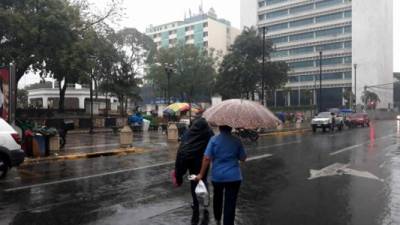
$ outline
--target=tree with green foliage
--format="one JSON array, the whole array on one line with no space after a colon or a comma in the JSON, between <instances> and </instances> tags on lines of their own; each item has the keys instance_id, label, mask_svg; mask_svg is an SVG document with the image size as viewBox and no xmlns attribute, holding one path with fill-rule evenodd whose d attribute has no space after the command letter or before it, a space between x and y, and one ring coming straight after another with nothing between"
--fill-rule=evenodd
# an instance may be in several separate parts
<instances>
[{"instance_id":1,"label":"tree with green foliage","mask_svg":"<svg viewBox=\"0 0 400 225\"><path fill-rule=\"evenodd\" d=\"M19 89L17 93L18 93L17 96L17 108L21 108L24 109L28 108L28 91L25 89Z\"/></svg>"},{"instance_id":2,"label":"tree with green foliage","mask_svg":"<svg viewBox=\"0 0 400 225\"><path fill-rule=\"evenodd\" d=\"M216 75L216 71L215 71L217 59L214 50L208 50L200 49L193 45L178 44L175 47L167 49L163 48L159 49L149 67L146 79L155 89L158 96L163 96L169 90L170 97L184 101L188 101L209 100L212 93ZM168 88L167 74L165 70L166 65L173 66L173 72L170 77L170 83Z\"/></svg>"},{"instance_id":3,"label":"tree with green foliage","mask_svg":"<svg viewBox=\"0 0 400 225\"><path fill-rule=\"evenodd\" d=\"M140 100L140 86L142 81L140 76L143 72L145 63L155 50L155 45L151 38L144 34L133 28L126 28L108 36L108 43L112 45L114 49L106 48L98 52L102 54L99 56L98 71L102 74L100 87L103 91L112 93L118 98L121 105L120 110L122 115L127 110L128 100L136 102Z\"/></svg>"},{"instance_id":4,"label":"tree with green foliage","mask_svg":"<svg viewBox=\"0 0 400 225\"><path fill-rule=\"evenodd\" d=\"M271 40L266 40L264 45L262 36L260 36L255 28L245 28L243 32L239 35L230 49L230 52L224 57L220 67L216 85L216 90L224 99L242 97L254 100L256 92L260 97L264 90L268 91L278 89L287 82L288 65L284 62L270 62L269 59L270 55L273 50L273 46ZM264 50L265 61L264 74L262 69L263 65L263 52Z\"/></svg>"},{"instance_id":5,"label":"tree with green foliage","mask_svg":"<svg viewBox=\"0 0 400 225\"><path fill-rule=\"evenodd\" d=\"M56 79L60 85L60 94L59 109L63 112L64 104L64 97L67 84L76 82L87 79L88 74L91 69L89 60L93 50L93 44L90 44L96 34L97 30L103 30L105 20L118 14L119 6L119 1L111 0L110 8L102 15L93 15L88 9L88 4L86 0L13 0L5 0L0 2L0 29L2 32L0 38L0 62L5 64L14 62L16 66L16 78L18 82L25 73L29 71L37 72L42 76L50 76Z\"/></svg>"}]
</instances>

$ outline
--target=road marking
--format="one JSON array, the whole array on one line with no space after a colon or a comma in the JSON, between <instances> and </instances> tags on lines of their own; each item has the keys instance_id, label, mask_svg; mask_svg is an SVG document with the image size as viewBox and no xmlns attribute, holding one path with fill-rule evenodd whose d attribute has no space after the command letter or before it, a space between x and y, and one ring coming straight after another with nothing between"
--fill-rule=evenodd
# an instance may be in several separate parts
<instances>
[{"instance_id":1,"label":"road marking","mask_svg":"<svg viewBox=\"0 0 400 225\"><path fill-rule=\"evenodd\" d=\"M370 140L366 142L364 142L360 144L349 146L345 148L340 149L334 152L330 153L330 156L333 156L344 152L353 150L358 148L364 145L372 143L371 142ZM381 137L375 139L375 141L391 137L393 137L393 134L389 134L391 135L388 135Z\"/></svg>"},{"instance_id":2,"label":"road marking","mask_svg":"<svg viewBox=\"0 0 400 225\"><path fill-rule=\"evenodd\" d=\"M347 164L335 163L331 165L321 169L322 170L310 170L310 176L307 180L311 180L324 177L340 175L348 175L353 176L370 179L377 180L383 182L384 180L367 171L360 171L348 168L351 165Z\"/></svg>"},{"instance_id":3,"label":"road marking","mask_svg":"<svg viewBox=\"0 0 400 225\"><path fill-rule=\"evenodd\" d=\"M61 184L70 182L83 180L93 178L101 177L111 175L128 172L136 171L146 169L163 166L168 165L175 163L174 161L169 161L162 163L154 164L147 166L140 167L128 169L114 171L112 172L103 173L92 175L80 177L66 179L38 184L24 186L15 188L6 189L3 191L8 192L10 192L28 189L33 188L48 186L57 184Z\"/></svg>"},{"instance_id":4,"label":"road marking","mask_svg":"<svg viewBox=\"0 0 400 225\"><path fill-rule=\"evenodd\" d=\"M348 151L355 149L364 145L368 143L369 143L369 141L364 143L351 146L341 149L332 153L329 154L332 156Z\"/></svg>"},{"instance_id":5,"label":"road marking","mask_svg":"<svg viewBox=\"0 0 400 225\"><path fill-rule=\"evenodd\" d=\"M257 156L251 157L250 157L245 161L252 161L265 158L268 158L272 156L272 154L266 154Z\"/></svg>"},{"instance_id":6,"label":"road marking","mask_svg":"<svg viewBox=\"0 0 400 225\"><path fill-rule=\"evenodd\" d=\"M255 149L259 150L264 149L269 149L271 148L284 146L289 145L303 143L300 141L293 141L295 142L290 142L286 143L276 144L262 147L258 147Z\"/></svg>"}]
</instances>

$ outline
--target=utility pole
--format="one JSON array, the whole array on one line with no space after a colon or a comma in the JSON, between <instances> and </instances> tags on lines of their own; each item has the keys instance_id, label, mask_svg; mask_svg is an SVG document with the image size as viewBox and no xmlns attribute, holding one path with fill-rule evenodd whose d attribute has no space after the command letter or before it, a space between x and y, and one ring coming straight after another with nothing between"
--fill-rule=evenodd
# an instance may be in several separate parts
<instances>
[{"instance_id":1,"label":"utility pole","mask_svg":"<svg viewBox=\"0 0 400 225\"><path fill-rule=\"evenodd\" d=\"M262 76L261 93L261 97L262 105L266 105L265 102L265 70L265 42L266 28L264 25L263 30L263 41L262 58Z\"/></svg>"},{"instance_id":2,"label":"utility pole","mask_svg":"<svg viewBox=\"0 0 400 225\"><path fill-rule=\"evenodd\" d=\"M320 58L319 62L320 60L320 72L319 77L320 81L319 94L319 112L322 112L322 102L323 104L322 97L322 56L323 54L322 49L319 53Z\"/></svg>"},{"instance_id":3,"label":"utility pole","mask_svg":"<svg viewBox=\"0 0 400 225\"><path fill-rule=\"evenodd\" d=\"M94 70L92 70L92 72L90 76L90 128L89 133L91 134L95 133L93 131L93 76Z\"/></svg>"},{"instance_id":4,"label":"utility pole","mask_svg":"<svg viewBox=\"0 0 400 225\"><path fill-rule=\"evenodd\" d=\"M354 84L355 90L354 89L355 100L354 98L355 104L355 111L357 111L357 64L354 64Z\"/></svg>"}]
</instances>

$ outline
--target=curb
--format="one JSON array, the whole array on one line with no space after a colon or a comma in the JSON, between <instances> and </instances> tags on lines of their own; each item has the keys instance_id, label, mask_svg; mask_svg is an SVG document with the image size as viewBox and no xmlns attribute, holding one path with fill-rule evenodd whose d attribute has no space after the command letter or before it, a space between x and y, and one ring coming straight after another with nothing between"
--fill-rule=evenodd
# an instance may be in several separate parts
<instances>
[{"instance_id":1,"label":"curb","mask_svg":"<svg viewBox=\"0 0 400 225\"><path fill-rule=\"evenodd\" d=\"M68 160L73 160L89 158L93 158L109 156L127 154L142 153L146 152L146 150L141 148L131 147L133 148L119 149L114 150L97 152L85 153L79 153L67 155L46 157L34 159L25 159L24 163L21 165L27 165L40 163L45 162L57 161Z\"/></svg>"},{"instance_id":2,"label":"curb","mask_svg":"<svg viewBox=\"0 0 400 225\"><path fill-rule=\"evenodd\" d=\"M83 130L72 130L68 131L68 134L74 135L75 134L89 134L89 130L85 130L87 129ZM111 129L97 130L95 129L92 131L95 133L111 133L114 131Z\"/></svg>"},{"instance_id":3,"label":"curb","mask_svg":"<svg viewBox=\"0 0 400 225\"><path fill-rule=\"evenodd\" d=\"M280 131L273 132L261 134L258 136L262 137L269 136L286 135L301 133L309 132L312 130L309 128L305 128L301 129L296 129L292 130Z\"/></svg>"}]
</instances>

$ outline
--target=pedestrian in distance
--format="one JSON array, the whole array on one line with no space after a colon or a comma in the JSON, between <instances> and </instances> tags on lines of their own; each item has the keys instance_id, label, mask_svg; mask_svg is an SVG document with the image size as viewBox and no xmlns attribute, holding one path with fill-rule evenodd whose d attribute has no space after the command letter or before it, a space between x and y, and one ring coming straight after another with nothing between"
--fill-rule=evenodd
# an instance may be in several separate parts
<instances>
[{"instance_id":1,"label":"pedestrian in distance","mask_svg":"<svg viewBox=\"0 0 400 225\"><path fill-rule=\"evenodd\" d=\"M232 135L232 128L228 126L219 126L220 134L211 138L204 154L202 167L200 172L195 179L200 180L207 176L206 172L211 162L212 165L211 174L214 193L213 198L213 206L214 216L217 223L219 225L221 224L222 213L223 211L223 225L234 225L237 198L242 180L242 176L239 162L244 162L246 159L246 153L240 140Z\"/></svg>"},{"instance_id":2,"label":"pedestrian in distance","mask_svg":"<svg viewBox=\"0 0 400 225\"><path fill-rule=\"evenodd\" d=\"M184 134L179 147L177 154L175 166L175 176L177 185L180 186L183 182L183 178L185 174L186 174L188 170L190 175L197 175L200 171L202 167L202 161L204 153L210 139L214 134L212 130L205 119L200 117L194 120L188 131ZM190 185L191 193L193 202L192 203L193 214L192 215L192 224L198 224L200 215L199 199L197 197L195 191L198 181L192 180ZM203 173L206 175L201 179L207 187L207 175L208 168L205 168ZM203 220L208 222L208 210L205 208Z\"/></svg>"}]
</instances>

